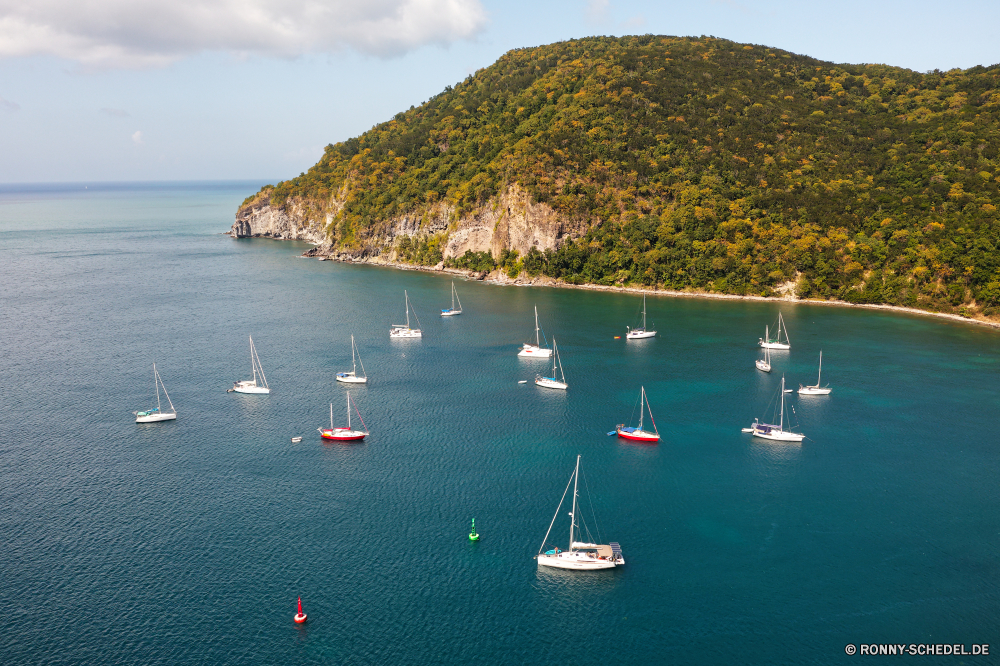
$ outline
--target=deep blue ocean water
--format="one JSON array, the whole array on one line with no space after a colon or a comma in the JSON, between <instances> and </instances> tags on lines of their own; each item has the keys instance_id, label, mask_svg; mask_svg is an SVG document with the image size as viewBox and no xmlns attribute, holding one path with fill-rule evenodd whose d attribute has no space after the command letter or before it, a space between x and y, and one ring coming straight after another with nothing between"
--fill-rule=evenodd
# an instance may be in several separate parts
<instances>
[{"instance_id":1,"label":"deep blue ocean water","mask_svg":"<svg viewBox=\"0 0 1000 666\"><path fill-rule=\"evenodd\" d=\"M0 661L4 664L463 664L467 663L752 664L840 664L868 658L844 654L847 643L992 643L999 654L1000 586L1000 332L931 318L834 307L650 297L647 303L655 340L625 342L642 302L636 295L456 282L466 313L453 319L436 316L449 303L450 276L300 259L305 244L224 237L237 206L260 183L0 187ZM620 541L628 564L608 573L539 572L533 560L579 453L582 457L584 516L605 541ZM832 396L787 399L806 440L800 445L766 443L740 433L756 416L766 420L783 372L792 386L813 382L820 349ZM516 347L532 335L535 304L547 337L557 337L570 390L551 392L528 383L546 362L519 360ZM627 445L605 434L632 414L644 385L663 441L657 446ZM323 444L315 429L328 423L330 402L340 426L349 389L372 434L360 445ZM756 341L781 310L791 333L792 351L773 355L770 376L755 371ZM178 413L177 421L137 426L131 412L152 405L154 360ZM252 334L273 393L267 397L225 393L234 380L249 378L248 334ZM403 289L407 289L426 336L420 341L389 341L388 326L403 321ZM371 383L350 389L333 381L335 371L349 369L353 332ZM569 528L565 507L548 542L565 548ZM299 594L311 619L303 628L291 623ZM472 516L483 540L466 540ZM946 663L989 663L987 658L950 658Z\"/></svg>"}]
</instances>

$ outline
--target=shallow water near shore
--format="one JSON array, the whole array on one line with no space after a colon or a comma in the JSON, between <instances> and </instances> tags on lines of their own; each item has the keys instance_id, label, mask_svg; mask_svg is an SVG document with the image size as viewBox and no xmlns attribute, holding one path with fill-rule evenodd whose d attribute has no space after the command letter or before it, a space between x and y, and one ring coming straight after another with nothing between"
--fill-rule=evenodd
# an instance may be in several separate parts
<instances>
[{"instance_id":1,"label":"shallow water near shore","mask_svg":"<svg viewBox=\"0 0 1000 666\"><path fill-rule=\"evenodd\" d=\"M625 325L636 325L642 300L634 295L566 289L503 287L456 279L464 315L443 319L436 314L450 303L450 276L301 259L306 244L223 237L236 208L259 183L0 188L0 467L0 660L5 664L60 663L191 664L211 663L516 664L531 662L848 664L847 643L999 643L1000 453L1000 333L990 329L887 312L791 304L650 297L646 304L657 339L625 342ZM534 559L579 453L582 457L580 510L595 539L621 542L627 566L607 573L539 572ZM814 382L820 349L831 397L787 396L788 411L807 439L800 445L761 442L739 432L756 417L769 421L782 372L791 387ZM529 381L552 365L517 358L517 346L532 337L535 304L547 338L557 338L569 391L546 391ZM645 386L662 441L656 446L625 444L605 434L635 413L640 386ZM315 428L344 421L348 389L371 433L362 445L324 444ZM756 341L781 310L793 349L773 354L770 376L755 371ZM130 412L153 405L154 360L178 413L177 421L137 426ZM248 335L252 334L273 393L267 397L225 393L234 380L250 378ZM423 340L389 340L388 327L403 320L404 288L421 320ZM334 372L350 369L352 333L371 383L348 388L333 382ZM565 506L548 542L565 548L569 529ZM310 621L299 628L291 620L300 594ZM473 516L482 541L466 539Z\"/></svg>"}]
</instances>

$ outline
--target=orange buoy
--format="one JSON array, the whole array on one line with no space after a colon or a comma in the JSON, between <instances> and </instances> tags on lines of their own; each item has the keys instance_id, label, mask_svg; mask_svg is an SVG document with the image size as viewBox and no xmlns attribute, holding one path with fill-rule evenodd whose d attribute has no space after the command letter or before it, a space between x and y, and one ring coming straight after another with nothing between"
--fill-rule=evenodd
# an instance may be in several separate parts
<instances>
[{"instance_id":1,"label":"orange buoy","mask_svg":"<svg viewBox=\"0 0 1000 666\"><path fill-rule=\"evenodd\" d=\"M620 339L621 336L614 336L614 339Z\"/></svg>"},{"instance_id":2,"label":"orange buoy","mask_svg":"<svg viewBox=\"0 0 1000 666\"><path fill-rule=\"evenodd\" d=\"M302 611L301 596L298 599L298 613L294 617L294 622L300 624L305 623L307 619L307 615Z\"/></svg>"}]
</instances>

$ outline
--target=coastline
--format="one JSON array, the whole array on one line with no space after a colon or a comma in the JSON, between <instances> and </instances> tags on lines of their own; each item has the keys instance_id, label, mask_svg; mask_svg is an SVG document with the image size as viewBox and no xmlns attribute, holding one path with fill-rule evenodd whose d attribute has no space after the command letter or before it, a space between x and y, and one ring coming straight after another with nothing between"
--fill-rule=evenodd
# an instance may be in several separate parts
<instances>
[{"instance_id":1,"label":"coastline","mask_svg":"<svg viewBox=\"0 0 1000 666\"><path fill-rule=\"evenodd\" d=\"M692 298L770 302L783 302L792 304L818 305L889 311L930 317L1000 329L1000 322L908 307L885 304L859 304L838 300L798 299L791 297L774 297L671 290L648 288L586 284L572 284L546 276L509 278L499 268L487 273L467 269L447 268L440 264L436 266L421 266L385 260L377 256L357 259L345 253L337 255L320 254L318 246L298 256L302 258L382 266L402 270L420 271L434 273L445 273L492 284L508 286L566 288L684 298Z\"/></svg>"}]
</instances>

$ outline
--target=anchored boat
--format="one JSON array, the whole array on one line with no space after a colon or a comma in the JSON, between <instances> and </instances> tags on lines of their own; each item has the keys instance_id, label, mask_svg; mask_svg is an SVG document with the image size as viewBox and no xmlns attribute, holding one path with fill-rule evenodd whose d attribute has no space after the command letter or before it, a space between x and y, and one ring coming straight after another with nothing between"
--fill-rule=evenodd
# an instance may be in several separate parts
<instances>
[{"instance_id":1,"label":"anchored boat","mask_svg":"<svg viewBox=\"0 0 1000 666\"><path fill-rule=\"evenodd\" d=\"M136 417L136 423L148 423L172 420L176 420L176 412L171 402L154 363L153 365L154 379L154 388L156 395L157 407L149 410L132 412ZM161 408L159 392L161 387L170 407L169 411L163 411Z\"/></svg>"},{"instance_id":2,"label":"anchored boat","mask_svg":"<svg viewBox=\"0 0 1000 666\"><path fill-rule=\"evenodd\" d=\"M234 392L250 394L269 394L270 390L267 384L265 376L251 336L250 337L250 345L253 379L234 382L234 387L227 392ZM258 373L259 373L261 385L258 385Z\"/></svg>"},{"instance_id":3,"label":"anchored boat","mask_svg":"<svg viewBox=\"0 0 1000 666\"><path fill-rule=\"evenodd\" d=\"M441 316L453 316L462 314L462 307L453 282L452 283L451 287L452 293L452 305L450 309L441 309ZM458 300L458 308L455 307L456 300Z\"/></svg>"},{"instance_id":4,"label":"anchored boat","mask_svg":"<svg viewBox=\"0 0 1000 666\"><path fill-rule=\"evenodd\" d=\"M619 545L616 541L605 545L587 542L576 541L578 483L580 456L578 454L575 469L568 483L536 558L538 566L577 570L592 570L609 569L624 565L624 559ZM569 544L568 551L555 548L545 551L547 540L568 491L571 483L574 491L572 505Z\"/></svg>"},{"instance_id":5,"label":"anchored boat","mask_svg":"<svg viewBox=\"0 0 1000 666\"><path fill-rule=\"evenodd\" d=\"M767 347L764 348L764 359L757 359L755 363L758 370L769 373L772 369L771 366L769 353L770 349Z\"/></svg>"},{"instance_id":6,"label":"anchored boat","mask_svg":"<svg viewBox=\"0 0 1000 666\"><path fill-rule=\"evenodd\" d=\"M536 385L547 388L565 390L569 387L565 381L565 377L562 369L555 338L554 337L553 344L554 355L553 358L553 368L552 377L545 377L540 374L536 375L535 381ZM562 381L555 379L557 368Z\"/></svg>"},{"instance_id":7,"label":"anchored boat","mask_svg":"<svg viewBox=\"0 0 1000 666\"><path fill-rule=\"evenodd\" d=\"M340 372L336 374L336 381L346 383L367 383L367 378L362 364L362 376L356 375L357 365L360 361L360 355L357 351L354 336L351 336L352 352L352 371L348 372Z\"/></svg>"},{"instance_id":8,"label":"anchored boat","mask_svg":"<svg viewBox=\"0 0 1000 666\"><path fill-rule=\"evenodd\" d=\"M796 433L791 430L791 424L789 424L789 430L784 430L784 408L785 382L784 376L782 376L779 403L780 401L779 424L776 425L772 424L760 423L756 418L753 424L748 428L744 428L742 432L749 432L755 437L776 441L791 442L800 442L805 438L804 434Z\"/></svg>"},{"instance_id":9,"label":"anchored boat","mask_svg":"<svg viewBox=\"0 0 1000 666\"><path fill-rule=\"evenodd\" d=\"M406 313L406 326L393 324L390 333L390 338L422 338L422 333L420 328L414 329L410 329L410 320L409 318L411 307L408 300L408 293L404 290ZM419 326L419 321L414 310L413 314Z\"/></svg>"},{"instance_id":10,"label":"anchored boat","mask_svg":"<svg viewBox=\"0 0 1000 666\"><path fill-rule=\"evenodd\" d=\"M784 324L782 315L779 311L777 333L775 340L771 340L769 336L769 327L766 326L764 338L759 339L759 346L765 348L769 349L786 350L790 349L790 341L788 337L787 328ZM782 342L782 334L784 328L784 342Z\"/></svg>"},{"instance_id":11,"label":"anchored boat","mask_svg":"<svg viewBox=\"0 0 1000 666\"><path fill-rule=\"evenodd\" d=\"M655 337L656 335L656 330L647 330L646 325L646 296L644 293L643 298L642 321L642 326L634 329L627 328L626 339L641 339Z\"/></svg>"},{"instance_id":12,"label":"anchored boat","mask_svg":"<svg viewBox=\"0 0 1000 666\"><path fill-rule=\"evenodd\" d=\"M828 386L825 387L821 386L822 352L820 350L819 363L819 367L817 380L817 384L812 386L804 386L800 385L798 392L801 395L829 395L833 390Z\"/></svg>"},{"instance_id":13,"label":"anchored boat","mask_svg":"<svg viewBox=\"0 0 1000 666\"><path fill-rule=\"evenodd\" d=\"M333 406L331 402L330 407L330 429L316 428L320 433L322 438L335 441L358 441L362 440L369 434L359 412L358 416L365 430L354 430L351 425L351 400L349 392L347 394L347 409L348 423L347 427L335 428L333 424ZM357 411L356 404L354 409Z\"/></svg>"},{"instance_id":14,"label":"anchored boat","mask_svg":"<svg viewBox=\"0 0 1000 666\"><path fill-rule=\"evenodd\" d=\"M615 431L619 438L634 441L649 443L654 443L659 441L660 437L656 428L644 389L644 387L641 387L640 402L640 419L638 427L627 427L623 424L618 424ZM653 423L654 431L650 432L643 430L643 412L648 409L649 410L651 422Z\"/></svg>"},{"instance_id":15,"label":"anchored boat","mask_svg":"<svg viewBox=\"0 0 1000 666\"><path fill-rule=\"evenodd\" d=\"M541 346L540 339L540 328L538 322L537 306L535 306L535 320L536 342L533 346L530 342L523 344L517 355L521 357L536 357L547 358L552 355L552 350Z\"/></svg>"}]
</instances>

